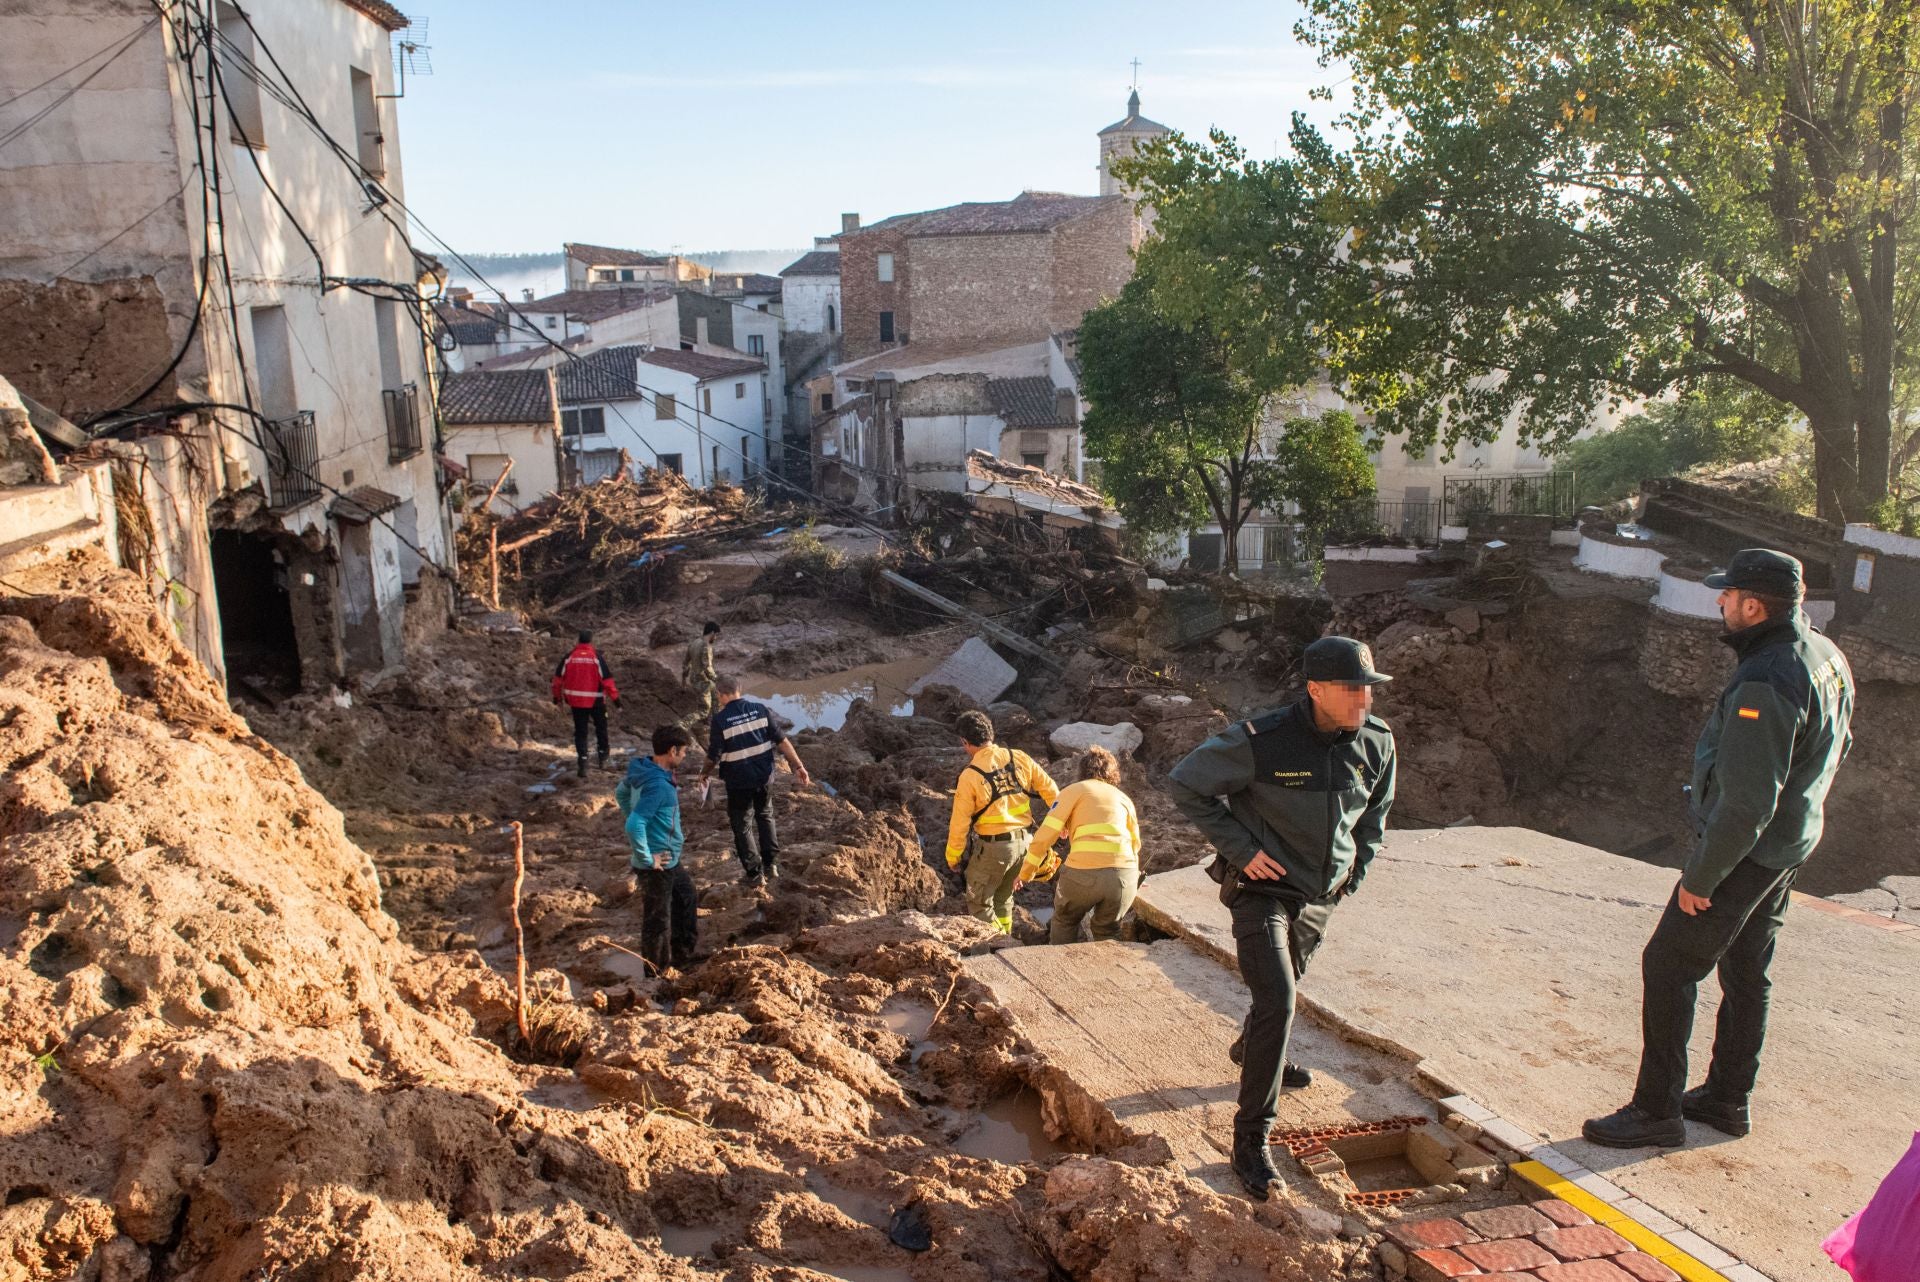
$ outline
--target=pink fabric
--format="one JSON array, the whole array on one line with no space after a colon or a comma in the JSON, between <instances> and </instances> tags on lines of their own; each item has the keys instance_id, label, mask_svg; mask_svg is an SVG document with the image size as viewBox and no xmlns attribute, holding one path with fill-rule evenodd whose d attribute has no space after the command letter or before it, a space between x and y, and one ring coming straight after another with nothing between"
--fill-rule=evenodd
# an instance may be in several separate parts
<instances>
[{"instance_id":1,"label":"pink fabric","mask_svg":"<svg viewBox=\"0 0 1920 1282\"><path fill-rule=\"evenodd\" d=\"M1823 1242L1823 1250L1856 1282L1913 1282L1920 1277L1920 1133L1916 1133L1913 1144L1882 1182L1865 1208L1837 1229Z\"/></svg>"}]
</instances>

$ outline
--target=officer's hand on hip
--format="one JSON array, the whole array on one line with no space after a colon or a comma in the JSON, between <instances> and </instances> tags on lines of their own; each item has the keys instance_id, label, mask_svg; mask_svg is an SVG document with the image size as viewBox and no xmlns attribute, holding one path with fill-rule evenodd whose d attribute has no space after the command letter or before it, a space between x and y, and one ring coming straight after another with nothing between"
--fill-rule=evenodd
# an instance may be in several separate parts
<instances>
[{"instance_id":1,"label":"officer's hand on hip","mask_svg":"<svg viewBox=\"0 0 1920 1282\"><path fill-rule=\"evenodd\" d=\"M1243 875L1253 880L1278 880L1286 875L1284 868L1262 851L1258 851L1243 869Z\"/></svg>"},{"instance_id":2,"label":"officer's hand on hip","mask_svg":"<svg viewBox=\"0 0 1920 1282\"><path fill-rule=\"evenodd\" d=\"M1697 915L1711 907L1710 898L1694 895L1683 886L1679 886L1676 891L1678 905L1683 912L1690 916Z\"/></svg>"}]
</instances>

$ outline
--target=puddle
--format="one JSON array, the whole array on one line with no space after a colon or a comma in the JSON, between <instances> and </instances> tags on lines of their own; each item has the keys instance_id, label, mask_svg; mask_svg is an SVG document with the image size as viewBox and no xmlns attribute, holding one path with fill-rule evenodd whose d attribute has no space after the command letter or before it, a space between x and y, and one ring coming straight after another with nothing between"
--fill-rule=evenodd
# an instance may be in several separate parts
<instances>
[{"instance_id":1,"label":"puddle","mask_svg":"<svg viewBox=\"0 0 1920 1282\"><path fill-rule=\"evenodd\" d=\"M841 728L854 699L865 699L896 716L912 715L914 702L906 688L939 665L940 660L929 655L886 663L863 665L831 674L799 681L755 676L747 678L748 694L791 722L794 730Z\"/></svg>"},{"instance_id":2,"label":"puddle","mask_svg":"<svg viewBox=\"0 0 1920 1282\"><path fill-rule=\"evenodd\" d=\"M701 1257L710 1254L713 1244L721 1236L721 1232L715 1225L687 1227L660 1224L661 1245L670 1254L686 1257Z\"/></svg>"},{"instance_id":3,"label":"puddle","mask_svg":"<svg viewBox=\"0 0 1920 1282\"><path fill-rule=\"evenodd\" d=\"M535 1104L577 1112L588 1112L601 1107L617 1105L618 1101L611 1096L577 1080L548 1083L525 1093L525 1099Z\"/></svg>"},{"instance_id":4,"label":"puddle","mask_svg":"<svg viewBox=\"0 0 1920 1282\"><path fill-rule=\"evenodd\" d=\"M620 950L609 948L600 953L598 960L602 968L608 972L626 979L638 982L649 978L649 967L642 958Z\"/></svg>"},{"instance_id":5,"label":"puddle","mask_svg":"<svg viewBox=\"0 0 1920 1282\"><path fill-rule=\"evenodd\" d=\"M932 1024L934 1016L933 1010L916 1001L894 999L885 1004L879 1014L890 1031L911 1042L923 1041Z\"/></svg>"},{"instance_id":6,"label":"puddle","mask_svg":"<svg viewBox=\"0 0 1920 1282\"><path fill-rule=\"evenodd\" d=\"M834 1206L856 1222L884 1229L890 1220L891 1209L886 1200L869 1195L855 1192L832 1183L817 1173L807 1176L807 1189L819 1199Z\"/></svg>"},{"instance_id":7,"label":"puddle","mask_svg":"<svg viewBox=\"0 0 1920 1282\"><path fill-rule=\"evenodd\" d=\"M984 1107L979 1122L954 1141L955 1152L1011 1164L1042 1160L1072 1151L1047 1136L1041 1117L1040 1096L1028 1087L994 1101Z\"/></svg>"}]
</instances>

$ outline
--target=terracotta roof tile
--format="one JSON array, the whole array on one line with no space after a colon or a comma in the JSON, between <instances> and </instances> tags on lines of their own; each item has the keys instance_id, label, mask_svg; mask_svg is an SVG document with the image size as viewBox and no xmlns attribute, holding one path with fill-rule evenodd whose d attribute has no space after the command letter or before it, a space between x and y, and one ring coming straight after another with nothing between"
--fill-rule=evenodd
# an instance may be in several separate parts
<instances>
[{"instance_id":1,"label":"terracotta roof tile","mask_svg":"<svg viewBox=\"0 0 1920 1282\"><path fill-rule=\"evenodd\" d=\"M895 216L842 236L843 240L879 230L899 231L909 236L1041 233L1127 199L1123 196L1077 196L1054 193L1026 192L1010 200L997 202L969 202L929 211Z\"/></svg>"},{"instance_id":2,"label":"terracotta roof tile","mask_svg":"<svg viewBox=\"0 0 1920 1282\"><path fill-rule=\"evenodd\" d=\"M639 357L644 363L689 374L703 381L709 379L762 371L767 368L764 361L742 357L725 357L702 353L668 349L654 349Z\"/></svg>"},{"instance_id":3,"label":"terracotta roof tile","mask_svg":"<svg viewBox=\"0 0 1920 1282\"><path fill-rule=\"evenodd\" d=\"M671 261L669 256L650 253L574 242L563 245L564 252L590 266L665 266Z\"/></svg>"},{"instance_id":4,"label":"terracotta roof tile","mask_svg":"<svg viewBox=\"0 0 1920 1282\"><path fill-rule=\"evenodd\" d=\"M440 383L440 412L444 421L452 425L507 423L549 423L553 418L547 371L541 369L500 371L471 370L449 375Z\"/></svg>"},{"instance_id":5,"label":"terracotta roof tile","mask_svg":"<svg viewBox=\"0 0 1920 1282\"><path fill-rule=\"evenodd\" d=\"M837 251L815 250L802 256L779 273L782 277L803 275L814 276L839 276L840 256Z\"/></svg>"},{"instance_id":6,"label":"terracotta roof tile","mask_svg":"<svg viewBox=\"0 0 1920 1282\"><path fill-rule=\"evenodd\" d=\"M1008 427L1041 427L1062 425L1071 421L1061 415L1052 381L1047 376L988 380L987 392Z\"/></svg>"}]
</instances>

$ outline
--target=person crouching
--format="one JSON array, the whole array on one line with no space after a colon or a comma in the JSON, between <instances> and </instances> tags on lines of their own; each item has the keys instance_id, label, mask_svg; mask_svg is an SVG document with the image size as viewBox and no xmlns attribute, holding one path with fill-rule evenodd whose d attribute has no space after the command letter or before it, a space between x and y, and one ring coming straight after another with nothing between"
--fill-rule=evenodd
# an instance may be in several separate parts
<instances>
[{"instance_id":1,"label":"person crouching","mask_svg":"<svg viewBox=\"0 0 1920 1282\"><path fill-rule=\"evenodd\" d=\"M1064 834L1069 845L1056 886L1048 943L1063 944L1077 942L1082 921L1091 915L1091 934L1096 941L1116 939L1120 920L1130 909L1138 885L1141 842L1136 807L1120 787L1120 770L1117 760L1105 747L1091 746L1082 758L1079 781L1063 788L1034 838L1022 874L1022 880L1043 880L1060 861L1052 847Z\"/></svg>"}]
</instances>

